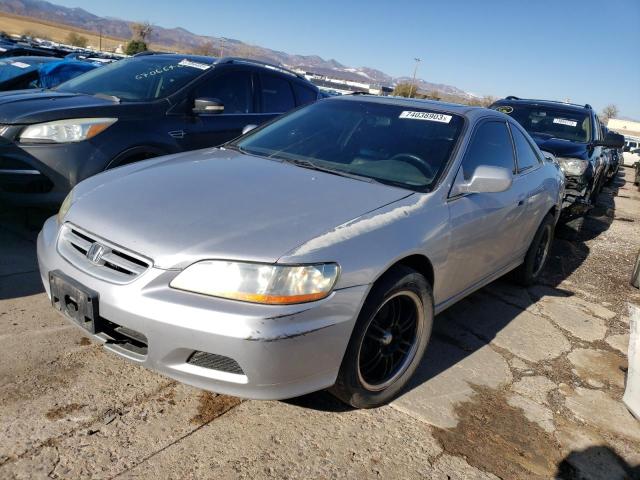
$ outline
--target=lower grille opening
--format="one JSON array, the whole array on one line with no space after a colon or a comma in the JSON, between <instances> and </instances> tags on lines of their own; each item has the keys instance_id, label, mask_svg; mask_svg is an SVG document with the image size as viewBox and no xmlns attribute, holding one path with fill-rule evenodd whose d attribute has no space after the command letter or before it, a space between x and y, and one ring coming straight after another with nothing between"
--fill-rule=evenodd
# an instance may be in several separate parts
<instances>
[{"instance_id":1,"label":"lower grille opening","mask_svg":"<svg viewBox=\"0 0 640 480\"><path fill-rule=\"evenodd\" d=\"M148 352L148 342L145 335L132 329L114 323L101 317L99 320L99 331L107 337L107 344L116 344L122 349L141 355L146 355Z\"/></svg>"},{"instance_id":2,"label":"lower grille opening","mask_svg":"<svg viewBox=\"0 0 640 480\"><path fill-rule=\"evenodd\" d=\"M234 360L228 357L220 355L199 351L194 351L187 360L187 363L209 369L216 370L239 375L245 375L239 364Z\"/></svg>"}]
</instances>

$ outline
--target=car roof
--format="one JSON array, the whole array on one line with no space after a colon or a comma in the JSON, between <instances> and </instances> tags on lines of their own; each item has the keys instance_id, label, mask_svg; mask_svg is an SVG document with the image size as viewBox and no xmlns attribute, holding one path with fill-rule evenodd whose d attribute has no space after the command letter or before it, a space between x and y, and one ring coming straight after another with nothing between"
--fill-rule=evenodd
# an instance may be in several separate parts
<instances>
[{"instance_id":1,"label":"car roof","mask_svg":"<svg viewBox=\"0 0 640 480\"><path fill-rule=\"evenodd\" d=\"M322 101L357 101L400 106L410 108L416 108L427 109L438 112L443 112L456 114L468 117L480 117L489 114L498 117L510 118L499 112L482 107L451 103L432 100L410 98L394 96L381 96L361 94L355 95L345 95L328 97Z\"/></svg>"},{"instance_id":2,"label":"car roof","mask_svg":"<svg viewBox=\"0 0 640 480\"><path fill-rule=\"evenodd\" d=\"M217 60L217 58L209 56L199 55L183 54L161 53L150 53L145 55L135 56L132 58L159 58L174 59L178 58L181 59L185 59L213 65Z\"/></svg>"},{"instance_id":3,"label":"car roof","mask_svg":"<svg viewBox=\"0 0 640 480\"><path fill-rule=\"evenodd\" d=\"M512 97L511 98L507 97L496 101L491 105L533 105L551 108L583 112L592 110L591 105L581 105L558 101L551 100L531 99L524 99Z\"/></svg>"},{"instance_id":4,"label":"car roof","mask_svg":"<svg viewBox=\"0 0 640 480\"><path fill-rule=\"evenodd\" d=\"M53 62L63 60L59 57L37 56L16 56L14 57L6 57L0 58L0 61L7 62L7 61L20 62L33 62L42 63Z\"/></svg>"}]
</instances>

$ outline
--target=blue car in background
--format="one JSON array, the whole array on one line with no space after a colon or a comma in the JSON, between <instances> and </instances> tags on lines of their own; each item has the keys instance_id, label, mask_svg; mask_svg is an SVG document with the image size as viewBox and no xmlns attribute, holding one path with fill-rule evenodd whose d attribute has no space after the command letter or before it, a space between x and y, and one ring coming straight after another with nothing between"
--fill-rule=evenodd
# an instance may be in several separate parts
<instances>
[{"instance_id":1,"label":"blue car in background","mask_svg":"<svg viewBox=\"0 0 640 480\"><path fill-rule=\"evenodd\" d=\"M72 59L63 59L51 57L25 56L0 58L0 91L5 91L36 88L50 89L81 74L99 67L101 63L83 61Z\"/></svg>"}]
</instances>

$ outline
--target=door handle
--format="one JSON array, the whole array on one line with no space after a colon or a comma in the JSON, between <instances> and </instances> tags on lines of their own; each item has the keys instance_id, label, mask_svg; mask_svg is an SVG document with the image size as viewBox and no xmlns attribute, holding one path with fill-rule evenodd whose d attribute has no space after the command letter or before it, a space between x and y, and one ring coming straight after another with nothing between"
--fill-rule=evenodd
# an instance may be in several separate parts
<instances>
[{"instance_id":1,"label":"door handle","mask_svg":"<svg viewBox=\"0 0 640 480\"><path fill-rule=\"evenodd\" d=\"M176 130L172 131L169 131L168 134L172 137L178 139L183 139L187 132L183 130Z\"/></svg>"}]
</instances>

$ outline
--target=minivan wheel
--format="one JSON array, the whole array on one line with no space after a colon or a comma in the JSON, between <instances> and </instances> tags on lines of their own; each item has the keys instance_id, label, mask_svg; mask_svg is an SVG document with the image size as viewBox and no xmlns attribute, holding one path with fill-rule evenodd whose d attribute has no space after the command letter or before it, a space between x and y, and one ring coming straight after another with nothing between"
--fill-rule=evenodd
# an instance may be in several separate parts
<instances>
[{"instance_id":1,"label":"minivan wheel","mask_svg":"<svg viewBox=\"0 0 640 480\"><path fill-rule=\"evenodd\" d=\"M411 377L421 360L429 340L433 321L433 304L431 287L423 276L412 269L404 266L396 266L380 278L373 287L362 308L343 359L336 383L330 390L339 399L357 408L372 408L388 403L401 391Z\"/></svg>"},{"instance_id":2,"label":"minivan wheel","mask_svg":"<svg viewBox=\"0 0 640 480\"><path fill-rule=\"evenodd\" d=\"M546 264L553 240L554 234L554 218L552 214L547 214L536 232L525 257L525 262L514 271L514 276L516 281L523 286L529 286L536 282L539 278Z\"/></svg>"}]
</instances>

